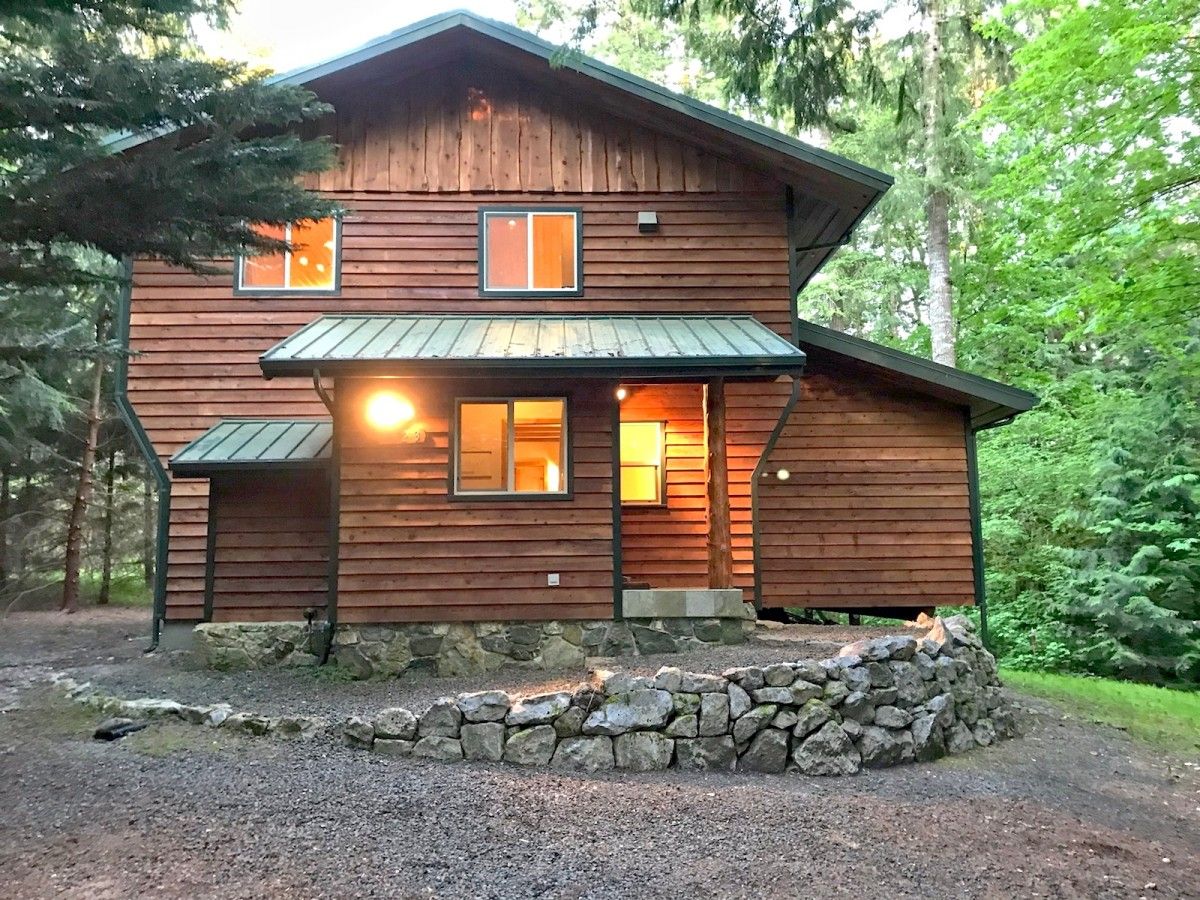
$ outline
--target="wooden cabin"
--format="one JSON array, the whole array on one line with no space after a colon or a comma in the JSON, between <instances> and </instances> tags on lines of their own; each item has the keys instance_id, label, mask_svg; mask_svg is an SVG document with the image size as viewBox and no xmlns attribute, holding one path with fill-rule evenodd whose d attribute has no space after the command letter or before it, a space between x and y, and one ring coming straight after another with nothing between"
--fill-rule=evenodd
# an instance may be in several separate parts
<instances>
[{"instance_id":1,"label":"wooden cabin","mask_svg":"<svg viewBox=\"0 0 1200 900\"><path fill-rule=\"evenodd\" d=\"M137 427L164 473L169 524L157 619L163 622L299 620L306 615L344 623L620 619L627 590L736 589L747 605L909 614L938 605L969 605L981 599L980 535L973 455L975 431L1005 422L1034 403L1023 391L797 320L796 295L888 189L890 177L586 58L551 65L556 48L527 33L462 12L403 29L344 56L280 77L313 90L337 111L309 132L330 135L339 147L339 167L311 178L308 186L342 202L341 218L289 226L290 254L238 260L226 276L197 276L153 260L136 260L125 325L132 356L123 390Z\"/></svg>"}]
</instances>

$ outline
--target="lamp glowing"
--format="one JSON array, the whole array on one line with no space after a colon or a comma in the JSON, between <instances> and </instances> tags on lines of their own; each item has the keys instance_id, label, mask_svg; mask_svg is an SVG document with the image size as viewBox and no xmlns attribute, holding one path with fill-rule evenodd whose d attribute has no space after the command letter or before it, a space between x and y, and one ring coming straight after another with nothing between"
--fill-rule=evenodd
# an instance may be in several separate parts
<instances>
[{"instance_id":1,"label":"lamp glowing","mask_svg":"<svg viewBox=\"0 0 1200 900\"><path fill-rule=\"evenodd\" d=\"M624 386L620 386L615 392L615 396L618 401L623 401L628 395L628 390Z\"/></svg>"},{"instance_id":2,"label":"lamp glowing","mask_svg":"<svg viewBox=\"0 0 1200 900\"><path fill-rule=\"evenodd\" d=\"M365 415L369 424L378 430L387 431L395 430L412 419L414 415L414 409L411 403L397 394L387 391L380 391L370 397L366 405Z\"/></svg>"},{"instance_id":3,"label":"lamp glowing","mask_svg":"<svg viewBox=\"0 0 1200 900\"><path fill-rule=\"evenodd\" d=\"M781 481L787 481L790 477L790 471L785 468L781 468L776 472L777 478Z\"/></svg>"}]
</instances>

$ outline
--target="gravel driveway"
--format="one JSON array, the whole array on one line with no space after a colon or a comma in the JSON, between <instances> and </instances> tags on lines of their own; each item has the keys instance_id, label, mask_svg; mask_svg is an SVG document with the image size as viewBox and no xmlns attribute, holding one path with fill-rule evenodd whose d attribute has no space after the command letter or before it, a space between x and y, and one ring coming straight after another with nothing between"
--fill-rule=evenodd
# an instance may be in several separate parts
<instances>
[{"instance_id":1,"label":"gravel driveway","mask_svg":"<svg viewBox=\"0 0 1200 900\"><path fill-rule=\"evenodd\" d=\"M397 702L417 706L439 695L482 685L479 679L340 684L299 672L220 676L196 671L180 656L141 657L146 617L114 611L65 619L55 614L26 614L0 624L0 710L0 829L0 895L16 897L266 897L835 897L1200 897L1200 781L1193 760L1169 759L1115 731L1072 719L1050 705L1018 698L1027 711L1026 736L957 758L837 779L683 773L579 775L498 765L436 763L351 752L330 741L295 743L247 738L180 725L159 724L113 745L87 739L95 720L33 681L40 673L68 669L115 689L195 701L223 699L266 712L289 707L336 714ZM753 645L667 660L696 669L816 654L862 631L775 632ZM557 681L539 673L504 672L485 683L521 690ZM660 660L635 661L651 671Z\"/></svg>"}]
</instances>

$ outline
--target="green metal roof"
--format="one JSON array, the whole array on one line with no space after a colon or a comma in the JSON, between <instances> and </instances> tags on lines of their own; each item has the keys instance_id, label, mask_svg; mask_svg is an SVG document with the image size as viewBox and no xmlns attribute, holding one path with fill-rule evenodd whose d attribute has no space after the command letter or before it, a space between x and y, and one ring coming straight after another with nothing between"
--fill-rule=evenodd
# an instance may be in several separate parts
<instances>
[{"instance_id":1,"label":"green metal roof","mask_svg":"<svg viewBox=\"0 0 1200 900\"><path fill-rule=\"evenodd\" d=\"M805 353L749 316L512 315L380 315L324 315L262 354L259 362L266 376L346 372L464 376L486 371L530 370L580 376L672 375L682 373L744 375L796 372L803 368Z\"/></svg>"},{"instance_id":2,"label":"green metal roof","mask_svg":"<svg viewBox=\"0 0 1200 900\"><path fill-rule=\"evenodd\" d=\"M224 419L172 456L169 466L178 475L206 475L224 471L281 467L309 467L326 465L331 457L332 423L328 420L256 419Z\"/></svg>"},{"instance_id":3,"label":"green metal roof","mask_svg":"<svg viewBox=\"0 0 1200 900\"><path fill-rule=\"evenodd\" d=\"M1004 422L1021 412L1027 411L1037 404L1038 396L1027 391L955 368L808 322L799 320L797 337L800 344L836 353L926 383L932 388L931 393L960 401L971 409L971 427L976 430Z\"/></svg>"},{"instance_id":4,"label":"green metal roof","mask_svg":"<svg viewBox=\"0 0 1200 900\"><path fill-rule=\"evenodd\" d=\"M329 59L273 76L267 81L274 83L304 85L391 52L405 48L445 32L460 29L479 34L595 79L603 83L725 131L744 141L849 179L881 194L893 184L893 177L849 159L813 146L770 128L741 118L579 53L563 53L563 47L544 40L527 31L461 9L436 15L377 38L356 49ZM103 142L113 152L122 152L173 131L169 126L155 130L138 133L122 132L111 136Z\"/></svg>"}]
</instances>

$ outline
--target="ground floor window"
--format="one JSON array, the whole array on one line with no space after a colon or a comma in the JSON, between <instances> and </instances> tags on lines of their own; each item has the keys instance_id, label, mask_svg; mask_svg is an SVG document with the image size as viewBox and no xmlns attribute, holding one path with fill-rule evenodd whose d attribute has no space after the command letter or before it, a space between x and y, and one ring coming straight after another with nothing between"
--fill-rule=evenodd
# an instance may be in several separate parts
<instances>
[{"instance_id":1,"label":"ground floor window","mask_svg":"<svg viewBox=\"0 0 1200 900\"><path fill-rule=\"evenodd\" d=\"M621 466L620 479L621 501L623 505L662 505L665 501L665 456L664 423L660 421L644 421L640 422L622 422L620 426L620 450Z\"/></svg>"},{"instance_id":2,"label":"ground floor window","mask_svg":"<svg viewBox=\"0 0 1200 900\"><path fill-rule=\"evenodd\" d=\"M457 402L454 457L454 493L459 494L565 494L567 490L566 429L566 401L562 398L515 398L511 399L462 399Z\"/></svg>"}]
</instances>

